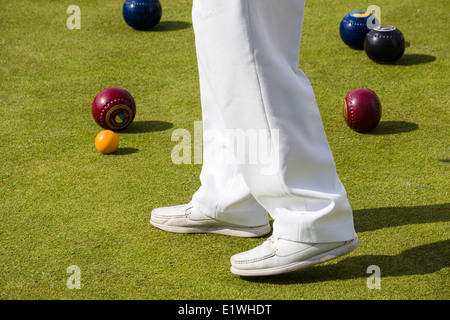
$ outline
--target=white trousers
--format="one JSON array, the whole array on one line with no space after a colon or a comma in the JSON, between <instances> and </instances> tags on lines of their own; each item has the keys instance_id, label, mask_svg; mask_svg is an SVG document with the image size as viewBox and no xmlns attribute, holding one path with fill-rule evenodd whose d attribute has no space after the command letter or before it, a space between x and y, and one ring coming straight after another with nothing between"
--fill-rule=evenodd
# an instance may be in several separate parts
<instances>
[{"instance_id":1,"label":"white trousers","mask_svg":"<svg viewBox=\"0 0 450 320\"><path fill-rule=\"evenodd\" d=\"M199 72L203 122L203 164L200 177L201 187L194 195L191 203L208 216L219 220L244 226L260 226L268 223L268 212L274 220L273 235L283 239L304 242L329 242L350 240L355 237L352 213L345 190L337 175L334 160L326 138L313 90L306 76L298 69L300 44L305 0L193 0L193 20Z\"/></svg>"}]
</instances>

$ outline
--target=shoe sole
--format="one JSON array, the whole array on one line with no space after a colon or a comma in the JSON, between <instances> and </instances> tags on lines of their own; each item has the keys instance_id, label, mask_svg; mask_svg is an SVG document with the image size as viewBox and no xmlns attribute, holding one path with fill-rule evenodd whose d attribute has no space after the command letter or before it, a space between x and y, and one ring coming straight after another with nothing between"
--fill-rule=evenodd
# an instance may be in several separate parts
<instances>
[{"instance_id":1,"label":"shoe sole","mask_svg":"<svg viewBox=\"0 0 450 320\"><path fill-rule=\"evenodd\" d=\"M152 225L162 230L175 233L201 233L216 234L228 236L243 237L260 237L269 233L271 230L270 224L258 227L236 227L228 226L206 227L179 227L173 226L163 225L150 221Z\"/></svg>"},{"instance_id":2,"label":"shoe sole","mask_svg":"<svg viewBox=\"0 0 450 320\"><path fill-rule=\"evenodd\" d=\"M287 273L300 270L311 266L335 259L351 252L357 248L360 243L358 237L341 246L301 261L277 267L262 269L255 269L251 270L243 269L239 269L232 266L231 268L231 272L237 275L244 276L265 276L281 274Z\"/></svg>"}]
</instances>

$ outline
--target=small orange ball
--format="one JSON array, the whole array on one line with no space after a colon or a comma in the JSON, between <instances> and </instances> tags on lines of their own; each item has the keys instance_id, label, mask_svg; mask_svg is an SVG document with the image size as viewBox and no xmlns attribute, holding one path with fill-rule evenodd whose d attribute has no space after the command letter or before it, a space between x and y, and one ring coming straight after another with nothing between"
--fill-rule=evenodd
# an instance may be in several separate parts
<instances>
[{"instance_id":1,"label":"small orange ball","mask_svg":"<svg viewBox=\"0 0 450 320\"><path fill-rule=\"evenodd\" d=\"M114 152L118 149L119 143L119 139L116 133L110 130L103 130L96 136L95 143L96 148L102 153L105 154L109 154Z\"/></svg>"}]
</instances>

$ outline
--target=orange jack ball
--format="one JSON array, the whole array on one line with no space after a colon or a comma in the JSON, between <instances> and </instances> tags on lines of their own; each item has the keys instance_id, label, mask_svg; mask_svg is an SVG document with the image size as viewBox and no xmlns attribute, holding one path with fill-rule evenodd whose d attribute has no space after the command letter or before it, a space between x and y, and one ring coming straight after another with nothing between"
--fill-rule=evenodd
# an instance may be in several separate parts
<instances>
[{"instance_id":1,"label":"orange jack ball","mask_svg":"<svg viewBox=\"0 0 450 320\"><path fill-rule=\"evenodd\" d=\"M96 148L102 153L105 154L109 154L114 152L118 149L119 143L119 139L116 133L110 130L103 130L96 136L95 143Z\"/></svg>"}]
</instances>

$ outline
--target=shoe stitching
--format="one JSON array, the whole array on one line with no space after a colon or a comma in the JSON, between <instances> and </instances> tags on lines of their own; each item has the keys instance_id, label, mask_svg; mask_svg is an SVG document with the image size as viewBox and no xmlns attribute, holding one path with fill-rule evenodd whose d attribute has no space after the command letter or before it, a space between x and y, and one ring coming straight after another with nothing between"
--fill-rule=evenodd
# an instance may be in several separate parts
<instances>
[{"instance_id":1,"label":"shoe stitching","mask_svg":"<svg viewBox=\"0 0 450 320\"><path fill-rule=\"evenodd\" d=\"M192 206L189 207L185 209L183 214L174 215L170 215L158 214L152 213L152 217L162 219L166 219L166 220L170 219L183 218L188 218L190 214L190 211L188 211L194 207ZM191 220L194 221L196 220Z\"/></svg>"},{"instance_id":2,"label":"shoe stitching","mask_svg":"<svg viewBox=\"0 0 450 320\"><path fill-rule=\"evenodd\" d=\"M271 253L261 257L250 259L238 261L232 261L236 264L243 264L255 262L261 261L275 256L275 253L273 252Z\"/></svg>"},{"instance_id":3,"label":"shoe stitching","mask_svg":"<svg viewBox=\"0 0 450 320\"><path fill-rule=\"evenodd\" d=\"M272 252L263 256L251 259L244 260L238 261L233 261L237 264L242 264L256 262L260 261L276 256L276 252L279 250L277 248L273 248L271 247ZM270 241L272 245L276 239L277 240L279 239L277 238L272 235L265 241Z\"/></svg>"}]
</instances>

